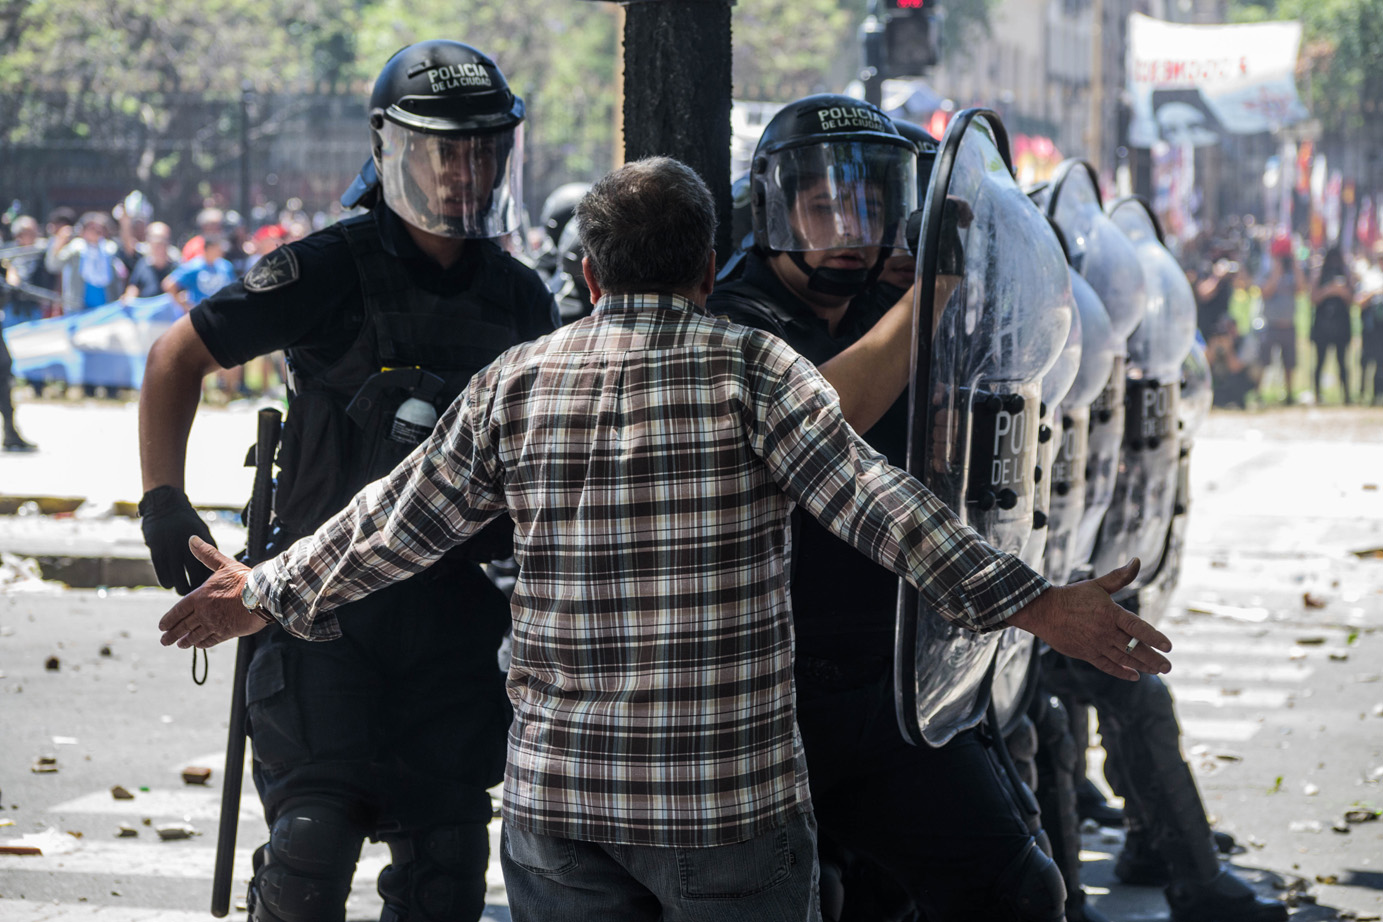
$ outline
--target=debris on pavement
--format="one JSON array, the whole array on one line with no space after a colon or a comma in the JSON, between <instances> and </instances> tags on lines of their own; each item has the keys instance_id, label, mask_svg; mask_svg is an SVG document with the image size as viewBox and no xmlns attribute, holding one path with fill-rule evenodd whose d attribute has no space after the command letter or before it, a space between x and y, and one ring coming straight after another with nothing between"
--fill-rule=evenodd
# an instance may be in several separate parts
<instances>
[{"instance_id":1,"label":"debris on pavement","mask_svg":"<svg viewBox=\"0 0 1383 922\"><path fill-rule=\"evenodd\" d=\"M104 643L99 649L99 655L102 657L111 657L113 654L110 646Z\"/></svg>"},{"instance_id":2,"label":"debris on pavement","mask_svg":"<svg viewBox=\"0 0 1383 922\"><path fill-rule=\"evenodd\" d=\"M114 800L130 800L134 799L134 794L124 787L120 785L116 785L111 788L111 794Z\"/></svg>"},{"instance_id":3,"label":"debris on pavement","mask_svg":"<svg viewBox=\"0 0 1383 922\"><path fill-rule=\"evenodd\" d=\"M60 832L50 826L40 832L28 834L15 840L10 840L0 845L0 855L15 855L48 856L67 854L77 851L81 847L75 834Z\"/></svg>"},{"instance_id":4,"label":"debris on pavement","mask_svg":"<svg viewBox=\"0 0 1383 922\"><path fill-rule=\"evenodd\" d=\"M1383 547L1378 547L1352 551L1355 556L1362 559L1383 559Z\"/></svg>"},{"instance_id":5,"label":"debris on pavement","mask_svg":"<svg viewBox=\"0 0 1383 922\"><path fill-rule=\"evenodd\" d=\"M192 785L205 785L209 782L212 772L211 768L196 766L191 766L183 769L181 775L185 784Z\"/></svg>"},{"instance_id":6,"label":"debris on pavement","mask_svg":"<svg viewBox=\"0 0 1383 922\"><path fill-rule=\"evenodd\" d=\"M36 759L31 768L32 773L57 773L59 770L56 756L52 755L41 755Z\"/></svg>"},{"instance_id":7,"label":"debris on pavement","mask_svg":"<svg viewBox=\"0 0 1383 922\"><path fill-rule=\"evenodd\" d=\"M1327 603L1326 599L1309 591L1303 594L1303 603L1306 608L1315 609L1321 609L1326 607Z\"/></svg>"},{"instance_id":8,"label":"debris on pavement","mask_svg":"<svg viewBox=\"0 0 1383 922\"><path fill-rule=\"evenodd\" d=\"M1306 646L1316 646L1323 645L1326 641L1325 636L1313 635L1311 636L1298 637L1295 642L1299 645Z\"/></svg>"},{"instance_id":9,"label":"debris on pavement","mask_svg":"<svg viewBox=\"0 0 1383 922\"><path fill-rule=\"evenodd\" d=\"M121 823L118 828L116 833L116 837L123 838L137 837L139 833L137 828L127 823Z\"/></svg>"},{"instance_id":10,"label":"debris on pavement","mask_svg":"<svg viewBox=\"0 0 1383 922\"><path fill-rule=\"evenodd\" d=\"M171 841L188 839L201 834L199 830L187 823L177 823L156 827L156 831L161 841Z\"/></svg>"},{"instance_id":11,"label":"debris on pavement","mask_svg":"<svg viewBox=\"0 0 1383 922\"><path fill-rule=\"evenodd\" d=\"M59 671L61 667L61 660L55 655L50 655L45 661L44 666L45 670L53 672Z\"/></svg>"},{"instance_id":12,"label":"debris on pavement","mask_svg":"<svg viewBox=\"0 0 1383 922\"><path fill-rule=\"evenodd\" d=\"M1345 822L1352 824L1357 824L1378 821L1383 811L1367 808L1354 808L1345 812L1344 817Z\"/></svg>"},{"instance_id":13,"label":"debris on pavement","mask_svg":"<svg viewBox=\"0 0 1383 922\"><path fill-rule=\"evenodd\" d=\"M1308 782L1303 784L1302 788L1304 796L1316 796L1320 791L1319 786L1313 783Z\"/></svg>"},{"instance_id":14,"label":"debris on pavement","mask_svg":"<svg viewBox=\"0 0 1383 922\"><path fill-rule=\"evenodd\" d=\"M1187 611L1194 614L1202 614L1253 623L1259 623L1267 621L1270 614L1267 608L1261 607L1243 607L1205 601L1188 603Z\"/></svg>"},{"instance_id":15,"label":"debris on pavement","mask_svg":"<svg viewBox=\"0 0 1383 922\"><path fill-rule=\"evenodd\" d=\"M1324 828L1322 822L1315 820L1298 820L1290 822L1288 827L1290 832L1320 833Z\"/></svg>"}]
</instances>

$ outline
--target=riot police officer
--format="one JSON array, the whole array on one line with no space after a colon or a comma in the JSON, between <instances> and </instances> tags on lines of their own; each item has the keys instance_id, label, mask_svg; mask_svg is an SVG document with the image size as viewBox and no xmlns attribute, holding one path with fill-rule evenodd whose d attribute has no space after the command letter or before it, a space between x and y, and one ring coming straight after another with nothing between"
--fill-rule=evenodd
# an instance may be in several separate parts
<instances>
[{"instance_id":1,"label":"riot police officer","mask_svg":"<svg viewBox=\"0 0 1383 922\"><path fill-rule=\"evenodd\" d=\"M1080 221L1070 214L1072 236L1122 238L1127 255L1103 266L1087 251L1086 276L1136 269L1142 274L1145 312L1128 341L1126 421L1119 421L1117 477L1108 508L1097 511L1094 561L1135 552L1150 563L1146 572L1119 600L1137 613L1147 586L1149 609L1164 602L1179 562L1174 528L1184 527L1185 496L1177 503L1178 481L1184 479L1185 444L1177 431L1179 380L1194 339L1194 295L1174 259L1164 246L1154 217L1144 204L1133 199L1117 203L1105 217L1095 191ZM1193 776L1180 751L1180 730L1170 693L1162 680L1145 675L1136 683L1104 682L1099 674L1052 652L1044 659L1046 685L1062 697L1092 702L1099 712L1103 742L1110 756L1105 767L1115 790L1125 798L1130 834L1114 873L1128 883L1165 885L1173 922L1280 922L1288 917L1284 904L1259 898L1248 884L1222 865ZM1081 749L1076 748L1059 780L1069 784ZM1113 314L1119 304L1113 285L1103 301ZM1081 166L1066 175L1077 177L1093 176Z\"/></svg>"},{"instance_id":2,"label":"riot police officer","mask_svg":"<svg viewBox=\"0 0 1383 922\"><path fill-rule=\"evenodd\" d=\"M370 210L280 249L176 323L152 348L140 412L144 531L161 583L184 594L206 577L187 549L188 536L207 532L183 493L185 449L203 374L279 349L286 352L290 391L274 508L278 550L315 529L361 488L401 460L473 374L510 346L546 333L557 325L552 298L536 274L504 253L493 239L519 226L523 106L492 59L463 43L433 39L404 48L387 61L368 106L372 155L342 202ZM495 655L508 621L508 603L473 560L507 556L503 534L493 542L353 604L335 642L314 645L277 631L257 641L246 688L256 782L270 829L270 840L256 852L248 907L255 922L340 921L363 837L376 836L390 845L392 861L378 879L386 921L476 919L483 911L491 803L486 789L501 780L510 713Z\"/></svg>"},{"instance_id":3,"label":"riot police officer","mask_svg":"<svg viewBox=\"0 0 1383 922\"><path fill-rule=\"evenodd\" d=\"M823 849L823 914L841 919L842 906L827 899L831 859L853 854L885 870L901 891L845 889L847 916L859 913L862 905L879 918L899 914L899 905L879 905L881 898L900 896L936 918L1060 919L1064 891L1058 871L1037 846L989 754L993 742L970 730L940 749L910 746L895 722L892 672L897 580L805 518L795 525L792 593L797 647L796 677L801 728ZM707 303L711 312L779 335L815 364L838 391L847 420L895 464L906 455L907 399L899 399L910 377L914 300L910 290L887 304L871 293L894 249L902 247L906 216L916 208L916 149L876 107L849 97L817 95L789 104L766 125L750 169L754 245L743 261L743 276L717 287Z\"/></svg>"}]
</instances>

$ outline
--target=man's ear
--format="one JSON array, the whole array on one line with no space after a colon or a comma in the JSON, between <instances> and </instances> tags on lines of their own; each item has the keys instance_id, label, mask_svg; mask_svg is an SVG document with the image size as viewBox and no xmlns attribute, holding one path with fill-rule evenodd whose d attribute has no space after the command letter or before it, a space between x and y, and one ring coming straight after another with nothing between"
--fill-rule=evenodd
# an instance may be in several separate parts
<instances>
[{"instance_id":1,"label":"man's ear","mask_svg":"<svg viewBox=\"0 0 1383 922\"><path fill-rule=\"evenodd\" d=\"M582 270L585 281L590 293L590 300L593 305L597 303L603 295L600 285L594 274L591 261L588 256L583 256L582 261Z\"/></svg>"},{"instance_id":2,"label":"man's ear","mask_svg":"<svg viewBox=\"0 0 1383 922\"><path fill-rule=\"evenodd\" d=\"M717 270L717 265L716 254L712 251L709 258L707 268L699 287L699 292L703 297L707 297L712 291L715 285Z\"/></svg>"}]
</instances>

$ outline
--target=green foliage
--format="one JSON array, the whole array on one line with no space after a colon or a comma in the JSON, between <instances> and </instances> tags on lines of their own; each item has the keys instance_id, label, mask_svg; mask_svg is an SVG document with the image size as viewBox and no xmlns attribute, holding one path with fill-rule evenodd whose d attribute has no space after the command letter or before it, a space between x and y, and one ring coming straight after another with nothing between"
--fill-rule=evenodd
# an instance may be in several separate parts
<instances>
[{"instance_id":1,"label":"green foliage","mask_svg":"<svg viewBox=\"0 0 1383 922\"><path fill-rule=\"evenodd\" d=\"M1303 23L1303 39L1298 80L1306 104L1330 133L1361 127L1383 95L1383 0L1237 0L1230 7L1231 20L1238 22L1296 19Z\"/></svg>"}]
</instances>

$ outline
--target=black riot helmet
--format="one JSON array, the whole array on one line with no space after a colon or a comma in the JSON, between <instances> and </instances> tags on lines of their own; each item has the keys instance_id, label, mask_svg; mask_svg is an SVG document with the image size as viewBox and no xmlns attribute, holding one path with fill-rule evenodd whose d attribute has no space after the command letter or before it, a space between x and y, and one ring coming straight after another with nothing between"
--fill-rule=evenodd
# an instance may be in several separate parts
<instances>
[{"instance_id":1,"label":"black riot helmet","mask_svg":"<svg viewBox=\"0 0 1383 922\"><path fill-rule=\"evenodd\" d=\"M406 222L429 233L458 238L495 237L520 227L523 101L513 93L495 62L471 46L451 40L429 40L408 46L392 55L377 79L368 105L373 157L342 201L344 205L371 204L371 186L377 185L385 203Z\"/></svg>"},{"instance_id":2,"label":"black riot helmet","mask_svg":"<svg viewBox=\"0 0 1383 922\"><path fill-rule=\"evenodd\" d=\"M785 252L807 276L810 289L830 294L851 296L865 290L877 277L891 249L903 247L906 217L917 205L917 150L876 106L851 97L823 94L801 99L781 109L766 126L755 151L750 174L750 190L755 248L764 253ZM802 254L809 251L879 247L880 253L873 266L848 269L809 266Z\"/></svg>"},{"instance_id":3,"label":"black riot helmet","mask_svg":"<svg viewBox=\"0 0 1383 922\"><path fill-rule=\"evenodd\" d=\"M900 119L893 119L893 124L900 135L912 142L917 152L918 164L917 170L918 208L923 204L932 170L940 148L940 142L930 133L914 123Z\"/></svg>"},{"instance_id":4,"label":"black riot helmet","mask_svg":"<svg viewBox=\"0 0 1383 922\"><path fill-rule=\"evenodd\" d=\"M548 236L553 247L557 247L562 237L564 229L573 216L576 206L590 189L592 184L585 182L571 182L559 186L549 194L541 209L539 221Z\"/></svg>"}]
</instances>

